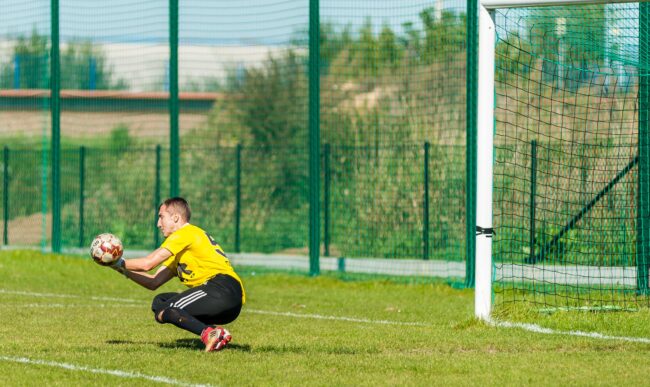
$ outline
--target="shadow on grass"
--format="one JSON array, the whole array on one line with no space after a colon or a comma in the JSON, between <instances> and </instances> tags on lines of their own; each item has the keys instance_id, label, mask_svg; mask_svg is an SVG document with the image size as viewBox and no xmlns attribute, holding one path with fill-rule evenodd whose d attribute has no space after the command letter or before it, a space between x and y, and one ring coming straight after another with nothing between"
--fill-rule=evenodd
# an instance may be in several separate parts
<instances>
[{"instance_id":1,"label":"shadow on grass","mask_svg":"<svg viewBox=\"0 0 650 387\"><path fill-rule=\"evenodd\" d=\"M339 355L348 355L369 354L378 353L378 351L369 349L360 351L356 349L343 347L337 348L302 346L280 345L276 346L272 345L262 346L252 349L250 345L244 344L230 343L223 351L259 352L260 353L274 353L278 354L285 353L304 354L318 352ZM185 349L195 351L204 351L204 345L200 339L184 338L169 342L134 341L128 340L107 340L106 343L116 345L156 345L161 348L170 349Z\"/></svg>"},{"instance_id":2,"label":"shadow on grass","mask_svg":"<svg viewBox=\"0 0 650 387\"><path fill-rule=\"evenodd\" d=\"M157 344L156 342L148 341L143 341L123 340L106 340L106 344L119 345L152 345Z\"/></svg>"},{"instance_id":3,"label":"shadow on grass","mask_svg":"<svg viewBox=\"0 0 650 387\"><path fill-rule=\"evenodd\" d=\"M182 349L200 350L203 351L205 347L200 339L191 339L186 338L182 339L179 339L173 342L163 342L157 343L161 348ZM241 345L233 343L229 343L224 350L235 350L247 352L250 352L250 345Z\"/></svg>"},{"instance_id":4,"label":"shadow on grass","mask_svg":"<svg viewBox=\"0 0 650 387\"><path fill-rule=\"evenodd\" d=\"M183 338L185 339L179 339L172 342L135 341L131 340L107 340L106 343L113 345L155 345L161 348L172 349L181 349L198 350L203 351L205 347L200 339ZM250 345L241 345L233 343L230 343L225 350L235 350L247 352L251 352Z\"/></svg>"},{"instance_id":5,"label":"shadow on grass","mask_svg":"<svg viewBox=\"0 0 650 387\"><path fill-rule=\"evenodd\" d=\"M361 350L345 347L334 348L321 346L294 346L286 345L274 346L270 345L268 346L262 346L255 348L254 352L271 353L279 354L284 353L292 353L299 354L318 353L340 355L376 354L378 351L371 349Z\"/></svg>"}]
</instances>

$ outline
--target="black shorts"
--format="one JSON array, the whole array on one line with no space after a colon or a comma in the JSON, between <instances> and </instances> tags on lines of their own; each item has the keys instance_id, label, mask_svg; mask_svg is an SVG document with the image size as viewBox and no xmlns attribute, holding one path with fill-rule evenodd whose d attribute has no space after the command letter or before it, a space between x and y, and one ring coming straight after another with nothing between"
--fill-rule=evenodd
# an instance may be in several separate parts
<instances>
[{"instance_id":1,"label":"black shorts","mask_svg":"<svg viewBox=\"0 0 650 387\"><path fill-rule=\"evenodd\" d=\"M229 275L219 274L206 282L205 284L192 288L180 293L162 293L156 296L152 303L152 310L156 316L161 311L170 307L182 309L202 322L209 325L216 324L226 324L235 320L238 316L242 307L242 288L239 282Z\"/></svg>"}]
</instances>

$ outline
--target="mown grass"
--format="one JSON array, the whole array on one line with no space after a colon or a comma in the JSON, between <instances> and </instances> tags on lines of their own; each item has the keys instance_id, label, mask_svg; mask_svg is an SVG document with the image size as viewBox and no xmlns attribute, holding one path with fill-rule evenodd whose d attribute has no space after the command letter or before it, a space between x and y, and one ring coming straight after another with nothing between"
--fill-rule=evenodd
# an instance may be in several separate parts
<instances>
[{"instance_id":1,"label":"mown grass","mask_svg":"<svg viewBox=\"0 0 650 387\"><path fill-rule=\"evenodd\" d=\"M235 339L225 351L204 354L196 337L172 326L155 324L148 307L154 293L141 288L111 271L79 257L40 254L32 251L1 251L0 256L0 300L0 381L7 386L40 385L68 386L113 385L160 385L152 380L89 372L93 370L112 370L173 379L183 384L238 385L405 385L414 386L443 385L556 385L560 384L593 385L647 384L647 372L643 366L650 352L650 344L557 335L544 335L516 329L495 328L473 319L473 291L453 289L443 284L403 284L386 281L346 281L326 276L312 278L294 274L270 273L241 269L249 300L239 319L228 326ZM607 329L611 333L650 337L647 312L589 314L568 312L549 315L509 314L519 320L536 320L555 328ZM15 358L52 362L48 364L18 363ZM159 291L172 291L183 287L173 281ZM76 366L69 370L57 365L64 363ZM92 297L124 298L128 301Z\"/></svg>"}]
</instances>

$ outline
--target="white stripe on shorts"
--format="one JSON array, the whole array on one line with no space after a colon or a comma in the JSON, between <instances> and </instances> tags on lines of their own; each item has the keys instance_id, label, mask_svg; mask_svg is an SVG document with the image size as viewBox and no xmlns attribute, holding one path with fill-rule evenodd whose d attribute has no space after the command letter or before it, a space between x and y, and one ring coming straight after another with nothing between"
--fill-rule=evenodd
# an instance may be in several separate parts
<instances>
[{"instance_id":1,"label":"white stripe on shorts","mask_svg":"<svg viewBox=\"0 0 650 387\"><path fill-rule=\"evenodd\" d=\"M176 307L180 309L182 309L188 305L203 297L208 296L206 295L208 294L201 290L198 290L198 291L191 293L172 304L172 307Z\"/></svg>"}]
</instances>

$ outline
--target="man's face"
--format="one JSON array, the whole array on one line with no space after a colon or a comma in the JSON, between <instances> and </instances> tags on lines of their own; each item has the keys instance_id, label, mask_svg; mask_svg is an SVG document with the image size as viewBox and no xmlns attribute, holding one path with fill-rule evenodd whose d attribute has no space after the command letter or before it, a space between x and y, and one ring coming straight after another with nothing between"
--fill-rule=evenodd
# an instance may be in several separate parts
<instances>
[{"instance_id":1,"label":"man's face","mask_svg":"<svg viewBox=\"0 0 650 387\"><path fill-rule=\"evenodd\" d=\"M180 216L177 214L169 211L171 208L168 210L168 206L162 205L159 210L158 217L157 226L161 231L164 236L167 237L181 226L180 221Z\"/></svg>"}]
</instances>

